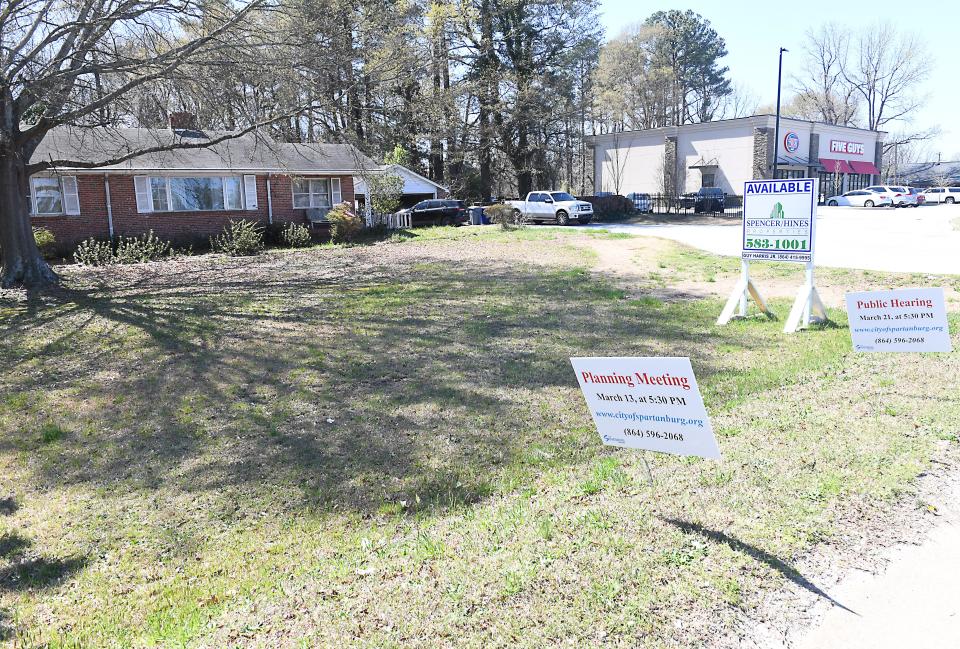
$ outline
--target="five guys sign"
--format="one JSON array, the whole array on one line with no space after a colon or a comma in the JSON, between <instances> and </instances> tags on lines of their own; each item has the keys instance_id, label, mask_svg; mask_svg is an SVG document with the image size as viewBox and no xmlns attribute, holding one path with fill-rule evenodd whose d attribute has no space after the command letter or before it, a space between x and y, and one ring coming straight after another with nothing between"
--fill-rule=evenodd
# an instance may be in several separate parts
<instances>
[{"instance_id":1,"label":"five guys sign","mask_svg":"<svg viewBox=\"0 0 960 649\"><path fill-rule=\"evenodd\" d=\"M839 153L853 155L864 155L864 144L859 142L840 140L830 140L830 153Z\"/></svg>"}]
</instances>

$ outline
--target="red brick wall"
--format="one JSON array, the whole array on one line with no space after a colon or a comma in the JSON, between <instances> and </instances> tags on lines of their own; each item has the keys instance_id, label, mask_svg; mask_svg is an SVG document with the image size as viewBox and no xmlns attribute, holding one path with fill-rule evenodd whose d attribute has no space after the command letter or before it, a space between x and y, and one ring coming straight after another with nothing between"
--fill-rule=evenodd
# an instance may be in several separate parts
<instances>
[{"instance_id":1,"label":"red brick wall","mask_svg":"<svg viewBox=\"0 0 960 649\"><path fill-rule=\"evenodd\" d=\"M271 180L271 192L273 200L273 213L275 222L293 222L307 223L306 209L295 209L293 205L292 182L289 176L272 175ZM347 203L353 208L355 199L353 180L353 176L339 176L340 180L342 201ZM308 176L312 177L326 177L324 176Z\"/></svg>"},{"instance_id":2,"label":"red brick wall","mask_svg":"<svg viewBox=\"0 0 960 649\"><path fill-rule=\"evenodd\" d=\"M257 175L258 208L254 210L209 211L201 212L166 212L138 213L133 175L110 174L109 179L114 231L115 236L138 236L151 230L160 238L178 242L207 237L220 233L230 220L244 219L257 221L264 224L268 223L267 174ZM103 174L77 174L80 212L79 216L33 217L33 225L46 227L54 232L59 246L70 247L89 237L106 239L109 235ZM307 224L306 210L293 208L291 178L284 175L270 175L274 223L297 222ZM342 200L353 206L354 200L353 176L340 176Z\"/></svg>"},{"instance_id":3,"label":"red brick wall","mask_svg":"<svg viewBox=\"0 0 960 649\"><path fill-rule=\"evenodd\" d=\"M113 207L114 232L116 236L139 236L151 230L160 238L178 242L182 242L197 238L205 239L212 235L219 234L230 221L243 219L267 223L266 177L257 176L258 209L254 210L235 210L192 212L163 212L141 213L137 211L134 176L130 175L110 175L111 202Z\"/></svg>"},{"instance_id":4,"label":"red brick wall","mask_svg":"<svg viewBox=\"0 0 960 649\"><path fill-rule=\"evenodd\" d=\"M104 238L109 237L109 230L106 210L104 175L78 175L77 179L80 208L80 215L64 216L32 216L32 226L37 227L44 227L52 231L55 235L57 247L65 252L84 239L91 237Z\"/></svg>"}]
</instances>

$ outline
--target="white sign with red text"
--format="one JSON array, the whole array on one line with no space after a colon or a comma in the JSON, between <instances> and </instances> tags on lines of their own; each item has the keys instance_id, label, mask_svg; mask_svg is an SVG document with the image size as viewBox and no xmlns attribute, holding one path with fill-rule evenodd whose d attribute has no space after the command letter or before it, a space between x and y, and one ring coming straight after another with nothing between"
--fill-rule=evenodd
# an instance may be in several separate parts
<instances>
[{"instance_id":1,"label":"white sign with red text","mask_svg":"<svg viewBox=\"0 0 960 649\"><path fill-rule=\"evenodd\" d=\"M602 442L607 445L706 458L720 458L720 452L689 359L680 357L596 357L570 359Z\"/></svg>"},{"instance_id":2,"label":"white sign with red text","mask_svg":"<svg viewBox=\"0 0 960 649\"><path fill-rule=\"evenodd\" d=\"M846 297L848 316L854 350L864 352L951 352L952 348L947 319L943 288L927 288L848 293Z\"/></svg>"}]
</instances>

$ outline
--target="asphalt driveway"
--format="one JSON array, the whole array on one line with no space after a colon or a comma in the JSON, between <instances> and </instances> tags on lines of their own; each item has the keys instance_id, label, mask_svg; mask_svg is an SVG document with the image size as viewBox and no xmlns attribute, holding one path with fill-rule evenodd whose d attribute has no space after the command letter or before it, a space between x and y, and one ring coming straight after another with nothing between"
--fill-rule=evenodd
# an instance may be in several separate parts
<instances>
[{"instance_id":1,"label":"asphalt driveway","mask_svg":"<svg viewBox=\"0 0 960 649\"><path fill-rule=\"evenodd\" d=\"M926 272L936 274L960 274L960 205L929 205L916 208L876 208L820 207L818 211L815 257L817 265L897 272ZM672 239L717 254L739 257L741 229L738 222L721 224L592 224L588 226L620 232Z\"/></svg>"}]
</instances>

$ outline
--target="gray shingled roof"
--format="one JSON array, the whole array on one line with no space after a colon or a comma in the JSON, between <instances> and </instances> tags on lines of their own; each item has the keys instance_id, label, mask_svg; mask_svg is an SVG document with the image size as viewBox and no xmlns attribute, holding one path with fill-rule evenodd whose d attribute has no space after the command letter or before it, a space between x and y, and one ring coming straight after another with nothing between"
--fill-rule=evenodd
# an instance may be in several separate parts
<instances>
[{"instance_id":1,"label":"gray shingled roof","mask_svg":"<svg viewBox=\"0 0 960 649\"><path fill-rule=\"evenodd\" d=\"M362 170L375 170L383 167L349 144L299 144L279 143L262 134L249 133L208 147L171 150L145 154L117 164L97 168L120 171L178 170L299 172L303 173L356 172ZM175 143L198 144L227 135L229 131L202 131L162 129L100 127L95 128L59 127L49 132L31 158L31 163L43 160L66 160L83 163L99 163L136 150Z\"/></svg>"}]
</instances>

